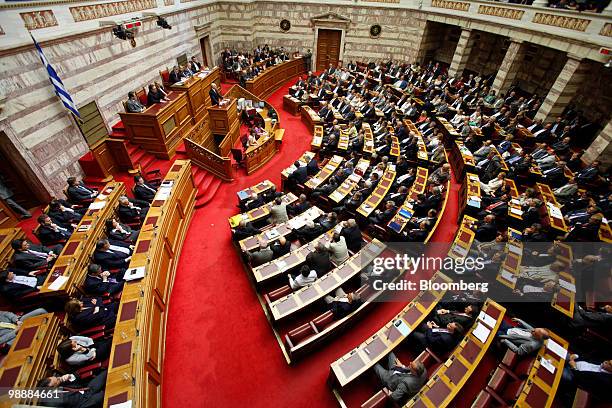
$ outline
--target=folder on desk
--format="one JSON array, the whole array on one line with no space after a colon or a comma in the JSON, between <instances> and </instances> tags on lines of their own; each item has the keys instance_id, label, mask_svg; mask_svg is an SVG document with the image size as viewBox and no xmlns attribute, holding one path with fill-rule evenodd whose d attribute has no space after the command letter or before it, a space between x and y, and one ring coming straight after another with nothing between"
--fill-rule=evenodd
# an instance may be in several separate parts
<instances>
[{"instance_id":1,"label":"folder on desk","mask_svg":"<svg viewBox=\"0 0 612 408\"><path fill-rule=\"evenodd\" d=\"M402 227L403 226L394 221L393 221L388 224L389 228L398 233L401 231Z\"/></svg>"},{"instance_id":2,"label":"folder on desk","mask_svg":"<svg viewBox=\"0 0 612 408\"><path fill-rule=\"evenodd\" d=\"M126 281L130 281L138 279L144 278L145 274L145 266L140 266L142 267L131 268L126 271L123 278Z\"/></svg>"}]
</instances>

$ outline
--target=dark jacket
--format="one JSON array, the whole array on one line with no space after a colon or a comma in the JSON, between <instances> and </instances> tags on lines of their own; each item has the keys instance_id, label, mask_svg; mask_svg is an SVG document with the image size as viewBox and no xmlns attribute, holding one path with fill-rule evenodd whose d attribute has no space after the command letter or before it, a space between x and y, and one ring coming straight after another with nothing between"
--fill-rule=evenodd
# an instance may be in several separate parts
<instances>
[{"instance_id":1,"label":"dark jacket","mask_svg":"<svg viewBox=\"0 0 612 408\"><path fill-rule=\"evenodd\" d=\"M116 318L116 314L114 310L102 304L102 298L82 298L83 306L83 310L71 318L72 323L80 328L89 328L101 325L112 327L115 325ZM96 299L96 303L95 305L91 303L91 299ZM95 312L96 307L99 309Z\"/></svg>"},{"instance_id":2,"label":"dark jacket","mask_svg":"<svg viewBox=\"0 0 612 408\"><path fill-rule=\"evenodd\" d=\"M341 229L340 235L345 237L346 243L349 250L355 253L361 249L363 242L361 232L358 226L356 225L353 227L345 227Z\"/></svg>"},{"instance_id":3,"label":"dark jacket","mask_svg":"<svg viewBox=\"0 0 612 408\"><path fill-rule=\"evenodd\" d=\"M147 201L147 202L151 202L155 196L156 192L156 189L152 186L146 183L145 183L148 188L145 187L141 185L135 185L133 190L134 194L134 195L137 199ZM154 191L149 190L149 188L153 189Z\"/></svg>"}]
</instances>

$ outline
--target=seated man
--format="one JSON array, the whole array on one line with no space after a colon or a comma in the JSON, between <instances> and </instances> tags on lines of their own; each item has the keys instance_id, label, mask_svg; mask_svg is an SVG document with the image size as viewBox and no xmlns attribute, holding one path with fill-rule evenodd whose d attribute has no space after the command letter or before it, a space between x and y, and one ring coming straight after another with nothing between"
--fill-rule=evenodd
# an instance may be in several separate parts
<instances>
[{"instance_id":1,"label":"seated man","mask_svg":"<svg viewBox=\"0 0 612 408\"><path fill-rule=\"evenodd\" d=\"M520 327L514 327L502 321L501 325L497 334L498 339L501 339L500 343L504 345L519 356L521 357L537 353L543 344L543 341L549 338L548 330L541 328L534 328L522 320L517 318L513 318L512 321L519 323Z\"/></svg>"},{"instance_id":2,"label":"seated man","mask_svg":"<svg viewBox=\"0 0 612 408\"><path fill-rule=\"evenodd\" d=\"M580 388L584 390L605 402L612 403L612 397L609 391L612 386L612 360L606 360L602 362L592 362L582 359L577 354L573 354L569 356L567 364L564 368L559 389L563 394L567 402L567 406L571 406L575 395L576 388Z\"/></svg>"},{"instance_id":3,"label":"seated man","mask_svg":"<svg viewBox=\"0 0 612 408\"><path fill-rule=\"evenodd\" d=\"M94 340L90 337L75 335L64 340L58 345L57 350L62 361L71 366L82 366L95 361L102 362L106 360L110 356L112 340L103 338Z\"/></svg>"},{"instance_id":4,"label":"seated man","mask_svg":"<svg viewBox=\"0 0 612 408\"><path fill-rule=\"evenodd\" d=\"M438 327L434 322L431 321L426 323L426 328L423 328L413 334L415 340L417 344L417 352L420 352L426 348L429 348L436 352L445 353L449 352L457 345L460 340L461 336L464 332L463 326L458 323L453 322L449 323L443 328Z\"/></svg>"},{"instance_id":5,"label":"seated man","mask_svg":"<svg viewBox=\"0 0 612 408\"><path fill-rule=\"evenodd\" d=\"M270 261L274 259L274 254L272 250L269 246L268 241L264 240L260 240L259 247L258 249L247 253L247 257L249 258L251 266L253 267L261 265Z\"/></svg>"},{"instance_id":6,"label":"seated man","mask_svg":"<svg viewBox=\"0 0 612 408\"><path fill-rule=\"evenodd\" d=\"M9 345L12 345L23 322L29 318L47 313L45 309L39 308L25 314L20 317L11 312L4 311L0 311L0 343L5 343Z\"/></svg>"},{"instance_id":7,"label":"seated man","mask_svg":"<svg viewBox=\"0 0 612 408\"><path fill-rule=\"evenodd\" d=\"M402 364L392 351L387 358L387 370L379 363L374 366L374 370L381 383L392 392L391 397L395 403L401 406L403 405L418 392L427 380L427 374L426 369L422 362L413 361L406 366Z\"/></svg>"},{"instance_id":8,"label":"seated man","mask_svg":"<svg viewBox=\"0 0 612 408\"><path fill-rule=\"evenodd\" d=\"M395 214L397 210L394 201L388 200L385 204L384 211L375 210L373 215L368 218L371 223L382 225L387 224Z\"/></svg>"},{"instance_id":9,"label":"seated man","mask_svg":"<svg viewBox=\"0 0 612 408\"><path fill-rule=\"evenodd\" d=\"M270 248L272 250L274 259L278 258L289 253L291 249L291 242L288 240L283 236L282 236L272 244Z\"/></svg>"},{"instance_id":10,"label":"seated man","mask_svg":"<svg viewBox=\"0 0 612 408\"><path fill-rule=\"evenodd\" d=\"M325 245L330 254L330 259L335 265L339 265L348 259L349 257L348 249L346 243L345 237L336 232L334 232L332 239Z\"/></svg>"},{"instance_id":11,"label":"seated man","mask_svg":"<svg viewBox=\"0 0 612 408\"><path fill-rule=\"evenodd\" d=\"M0 273L0 295L4 296L9 299L15 299L30 293L37 291L44 282L46 278L46 275L29 276L17 275L13 272L9 270L2 270Z\"/></svg>"},{"instance_id":12,"label":"seated man","mask_svg":"<svg viewBox=\"0 0 612 408\"><path fill-rule=\"evenodd\" d=\"M56 246L49 248L43 246L31 244L28 240L18 239L12 241L11 245L15 252L13 256L13 262L15 267L27 274L28 273L37 270L46 269L50 269L61 251L61 247L56 245Z\"/></svg>"},{"instance_id":13,"label":"seated man","mask_svg":"<svg viewBox=\"0 0 612 408\"><path fill-rule=\"evenodd\" d=\"M53 376L42 379L37 383L37 387L57 389L59 398L54 398L55 394L49 394L52 396L39 399L39 404L45 406L70 408L91 407L101 406L104 400L104 390L106 383L107 371L105 370L98 374L89 381L84 390L74 374L66 374L60 377Z\"/></svg>"},{"instance_id":14,"label":"seated man","mask_svg":"<svg viewBox=\"0 0 612 408\"><path fill-rule=\"evenodd\" d=\"M89 264L88 271L83 287L86 292L91 295L98 295L110 294L111 296L121 292L123 288L124 282L117 282L116 278L112 277L110 272L104 270L99 264Z\"/></svg>"},{"instance_id":15,"label":"seated man","mask_svg":"<svg viewBox=\"0 0 612 408\"><path fill-rule=\"evenodd\" d=\"M53 199L49 204L49 209L48 214L51 218L55 224L59 225L65 228L75 228L82 218L83 214L75 209L76 205L72 205L66 201L62 200Z\"/></svg>"},{"instance_id":16,"label":"seated man","mask_svg":"<svg viewBox=\"0 0 612 408\"><path fill-rule=\"evenodd\" d=\"M88 187L81 181L79 182L76 177L69 177L67 180L68 187L67 188L67 194L70 201L76 204L88 204L98 195L98 191L94 189Z\"/></svg>"},{"instance_id":17,"label":"seated man","mask_svg":"<svg viewBox=\"0 0 612 408\"><path fill-rule=\"evenodd\" d=\"M292 216L296 216L302 213L307 210L310 206L310 202L309 204L306 194L301 194L298 199L295 203L286 207L287 211L288 214Z\"/></svg>"},{"instance_id":18,"label":"seated man","mask_svg":"<svg viewBox=\"0 0 612 408\"><path fill-rule=\"evenodd\" d=\"M300 288L308 285L316 281L317 277L317 272L313 269L311 270L308 265L302 265L301 269L300 269L299 273L294 276L290 274L288 275L289 283L291 289L296 290Z\"/></svg>"},{"instance_id":19,"label":"seated man","mask_svg":"<svg viewBox=\"0 0 612 408\"><path fill-rule=\"evenodd\" d=\"M43 245L48 245L63 244L70 238L72 230L67 228L62 227L54 223L49 216L45 214L41 214L37 220L39 224L37 236Z\"/></svg>"},{"instance_id":20,"label":"seated man","mask_svg":"<svg viewBox=\"0 0 612 408\"><path fill-rule=\"evenodd\" d=\"M244 220L239 221L239 225L232 230L233 234L232 236L235 241L239 241L249 237L260 233L261 231L253 226L251 223Z\"/></svg>"},{"instance_id":21,"label":"seated man","mask_svg":"<svg viewBox=\"0 0 612 408\"><path fill-rule=\"evenodd\" d=\"M287 221L288 219L287 204L280 198L282 197L277 197L274 202L274 205L270 209L270 215L269 222L272 224L279 224Z\"/></svg>"},{"instance_id":22,"label":"seated man","mask_svg":"<svg viewBox=\"0 0 612 408\"><path fill-rule=\"evenodd\" d=\"M95 262L105 269L125 269L130 262L131 258L131 251L127 248L119 246L111 245L108 239L102 239L97 242L93 257Z\"/></svg>"},{"instance_id":23,"label":"seated man","mask_svg":"<svg viewBox=\"0 0 612 408\"><path fill-rule=\"evenodd\" d=\"M139 113L144 112L145 108L140 102L136 96L135 92L131 91L128 94L128 99L126 103L126 109L128 113Z\"/></svg>"},{"instance_id":24,"label":"seated man","mask_svg":"<svg viewBox=\"0 0 612 408\"><path fill-rule=\"evenodd\" d=\"M118 212L119 217L122 222L127 223L138 221L142 221L145 217L148 211L148 207L143 205L139 203L137 203L141 205L136 205L134 201L130 200L127 196L121 196L118 201L119 201Z\"/></svg>"},{"instance_id":25,"label":"seated man","mask_svg":"<svg viewBox=\"0 0 612 408\"><path fill-rule=\"evenodd\" d=\"M157 189L151 185L145 182L143 176L135 176L134 179L135 183L133 191L135 198L144 201L148 202L152 202L157 192Z\"/></svg>"},{"instance_id":26,"label":"seated man","mask_svg":"<svg viewBox=\"0 0 612 408\"><path fill-rule=\"evenodd\" d=\"M435 314L432 320L436 325L438 327L444 327L451 323L458 323L464 327L470 327L478 313L478 309L476 305L471 304L464 307L460 307L453 310L442 308L438 308L435 312Z\"/></svg>"},{"instance_id":27,"label":"seated man","mask_svg":"<svg viewBox=\"0 0 612 408\"><path fill-rule=\"evenodd\" d=\"M345 238L348 249L354 253L358 252L361 248L363 243L363 239L358 225L355 219L350 219L343 222L341 230L339 234Z\"/></svg>"},{"instance_id":28,"label":"seated man","mask_svg":"<svg viewBox=\"0 0 612 408\"><path fill-rule=\"evenodd\" d=\"M353 292L346 294L341 287L335 291L335 297L328 295L323 298L328 305L333 315L334 319L338 320L343 318L351 313L358 308L362 303L362 301L357 293Z\"/></svg>"},{"instance_id":29,"label":"seated man","mask_svg":"<svg viewBox=\"0 0 612 408\"><path fill-rule=\"evenodd\" d=\"M117 219L113 217L113 218L106 220L106 230L107 236L112 245L134 248L132 246L136 243L140 230L133 230L128 226L120 223Z\"/></svg>"}]
</instances>

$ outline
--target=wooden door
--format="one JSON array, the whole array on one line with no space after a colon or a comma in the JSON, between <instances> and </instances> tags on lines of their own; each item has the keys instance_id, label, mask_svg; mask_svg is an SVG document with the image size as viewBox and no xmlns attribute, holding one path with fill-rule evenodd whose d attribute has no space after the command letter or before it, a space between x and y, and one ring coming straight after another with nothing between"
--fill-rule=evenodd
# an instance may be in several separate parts
<instances>
[{"instance_id":1,"label":"wooden door","mask_svg":"<svg viewBox=\"0 0 612 408\"><path fill-rule=\"evenodd\" d=\"M202 60L204 66L211 66L211 61L209 61L209 51L210 47L209 42L209 36L205 36L205 37L200 38L200 44L201 48Z\"/></svg>"},{"instance_id":2,"label":"wooden door","mask_svg":"<svg viewBox=\"0 0 612 408\"><path fill-rule=\"evenodd\" d=\"M318 29L317 52L316 71L320 71L328 68L330 63L336 66L339 62L341 38L342 33L340 30Z\"/></svg>"}]
</instances>

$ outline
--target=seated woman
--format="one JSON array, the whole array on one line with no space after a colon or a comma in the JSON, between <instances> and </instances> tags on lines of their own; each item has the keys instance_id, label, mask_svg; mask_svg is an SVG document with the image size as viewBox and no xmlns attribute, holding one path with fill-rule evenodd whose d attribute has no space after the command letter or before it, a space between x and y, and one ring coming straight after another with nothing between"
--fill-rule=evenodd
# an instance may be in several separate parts
<instances>
[{"instance_id":1,"label":"seated woman","mask_svg":"<svg viewBox=\"0 0 612 408\"><path fill-rule=\"evenodd\" d=\"M73 298L68 301L65 306L65 310L71 323L81 329L85 329L92 328L97 326L114 327L117 317L118 303L111 303L104 306L102 299L97 297L85 298L81 300Z\"/></svg>"},{"instance_id":2,"label":"seated woman","mask_svg":"<svg viewBox=\"0 0 612 408\"><path fill-rule=\"evenodd\" d=\"M62 360L72 366L82 366L93 361L105 361L110 356L111 344L112 343L111 339L102 339L95 342L91 338L83 336L72 336L58 344L57 350Z\"/></svg>"},{"instance_id":3,"label":"seated woman","mask_svg":"<svg viewBox=\"0 0 612 408\"><path fill-rule=\"evenodd\" d=\"M112 245L127 246L134 245L137 239L139 234L139 230L133 230L128 226L120 223L117 219L113 217L113 218L106 220L106 232L109 240Z\"/></svg>"},{"instance_id":4,"label":"seated woman","mask_svg":"<svg viewBox=\"0 0 612 408\"><path fill-rule=\"evenodd\" d=\"M257 137L266 136L269 134L258 124L256 124L253 128L252 130L256 136Z\"/></svg>"}]
</instances>

